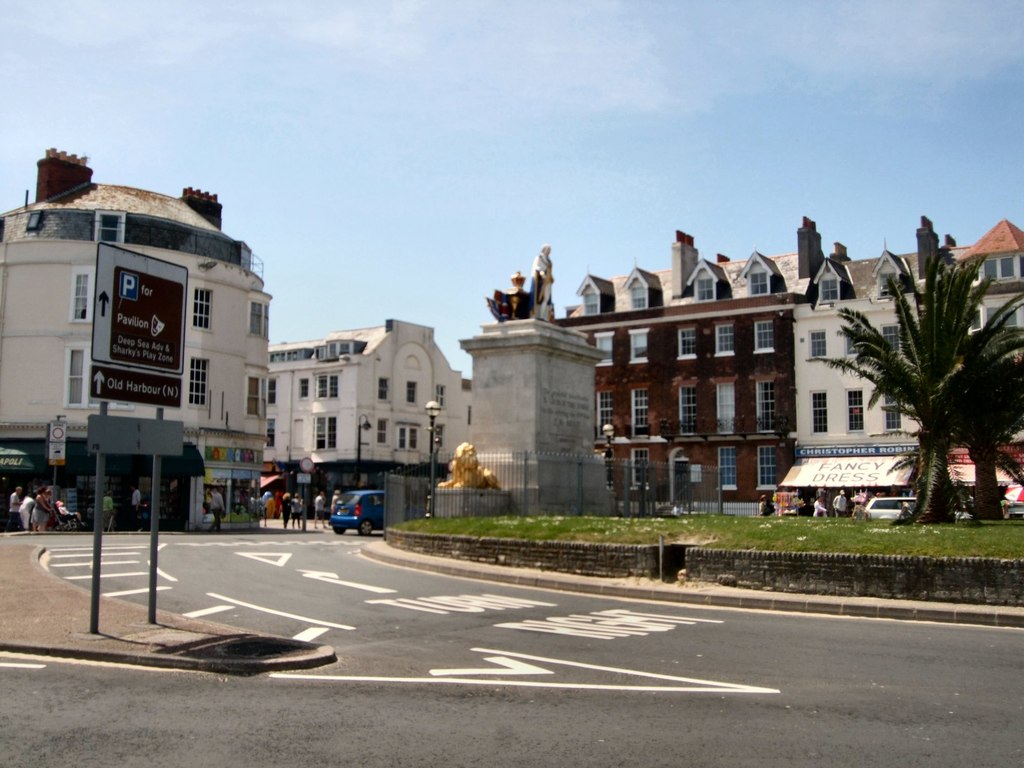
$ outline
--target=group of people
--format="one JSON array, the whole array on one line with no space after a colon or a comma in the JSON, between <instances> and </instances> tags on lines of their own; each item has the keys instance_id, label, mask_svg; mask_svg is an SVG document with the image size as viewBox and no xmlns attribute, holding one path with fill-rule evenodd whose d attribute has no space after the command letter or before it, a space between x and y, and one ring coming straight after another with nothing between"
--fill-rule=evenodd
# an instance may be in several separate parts
<instances>
[{"instance_id":1,"label":"group of people","mask_svg":"<svg viewBox=\"0 0 1024 768\"><path fill-rule=\"evenodd\" d=\"M857 517L863 515L863 509L868 499L867 491L862 490L850 499L847 495L845 489L840 489L829 503L826 490L822 488L818 490L814 504L813 517Z\"/></svg>"},{"instance_id":2,"label":"group of people","mask_svg":"<svg viewBox=\"0 0 1024 768\"><path fill-rule=\"evenodd\" d=\"M42 485L37 489L35 494L25 494L23 486L18 485L12 492L7 501L7 524L3 531L8 532L15 532L19 530L27 530L39 534L50 529L56 521L57 509L53 501L53 489L48 485Z\"/></svg>"},{"instance_id":3,"label":"group of people","mask_svg":"<svg viewBox=\"0 0 1024 768\"><path fill-rule=\"evenodd\" d=\"M264 527L270 526L268 521L281 518L285 529L289 528L289 524L294 528L300 528L305 514L305 507L303 499L299 494L292 494L279 491L273 493L268 490L262 496L262 523ZM329 526L329 519L330 511L341 498L341 491L336 489L329 508L325 491L320 490L314 498L313 503L313 529L322 528L326 530Z\"/></svg>"}]
</instances>

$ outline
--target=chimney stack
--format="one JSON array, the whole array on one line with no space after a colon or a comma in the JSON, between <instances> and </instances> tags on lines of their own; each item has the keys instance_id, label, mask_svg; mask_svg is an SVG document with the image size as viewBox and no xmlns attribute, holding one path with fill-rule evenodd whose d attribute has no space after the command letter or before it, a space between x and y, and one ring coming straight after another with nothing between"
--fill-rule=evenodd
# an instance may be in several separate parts
<instances>
[{"instance_id":1,"label":"chimney stack","mask_svg":"<svg viewBox=\"0 0 1024 768\"><path fill-rule=\"evenodd\" d=\"M846 245L836 241L834 244L833 252L831 257L837 261L846 262L850 260L848 254Z\"/></svg>"},{"instance_id":2,"label":"chimney stack","mask_svg":"<svg viewBox=\"0 0 1024 768\"><path fill-rule=\"evenodd\" d=\"M938 256L938 236L934 231L932 222L925 216L921 216L921 226L917 230L918 276L923 276L926 272L929 261Z\"/></svg>"},{"instance_id":3,"label":"chimney stack","mask_svg":"<svg viewBox=\"0 0 1024 768\"><path fill-rule=\"evenodd\" d=\"M684 282L696 267L698 259L698 251L695 246L693 236L677 230L675 242L672 246L672 265L671 288L673 297L682 297Z\"/></svg>"},{"instance_id":4,"label":"chimney stack","mask_svg":"<svg viewBox=\"0 0 1024 768\"><path fill-rule=\"evenodd\" d=\"M816 223L804 215L802 225L797 231L798 247L798 276L802 279L808 279L817 274L824 260L824 256L821 250L821 237L816 228Z\"/></svg>"},{"instance_id":5,"label":"chimney stack","mask_svg":"<svg viewBox=\"0 0 1024 768\"><path fill-rule=\"evenodd\" d=\"M37 162L37 186L35 202L43 202L74 189L91 183L93 171L87 166L88 159L51 148L46 150L45 157Z\"/></svg>"},{"instance_id":6,"label":"chimney stack","mask_svg":"<svg viewBox=\"0 0 1024 768\"><path fill-rule=\"evenodd\" d=\"M222 206L218 201L217 195L190 187L183 189L181 199L191 208L220 231L222 224Z\"/></svg>"}]
</instances>

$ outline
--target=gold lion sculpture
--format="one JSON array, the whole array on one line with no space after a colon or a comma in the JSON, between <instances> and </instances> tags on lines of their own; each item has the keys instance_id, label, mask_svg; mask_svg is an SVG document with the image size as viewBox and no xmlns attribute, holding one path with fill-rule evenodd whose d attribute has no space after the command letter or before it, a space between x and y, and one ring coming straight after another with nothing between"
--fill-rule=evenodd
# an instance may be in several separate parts
<instances>
[{"instance_id":1,"label":"gold lion sculpture","mask_svg":"<svg viewBox=\"0 0 1024 768\"><path fill-rule=\"evenodd\" d=\"M476 451L475 446L465 441L457 447L454 457L449 465L451 475L449 480L439 483L438 488L501 489L496 477L490 470L480 466Z\"/></svg>"}]
</instances>

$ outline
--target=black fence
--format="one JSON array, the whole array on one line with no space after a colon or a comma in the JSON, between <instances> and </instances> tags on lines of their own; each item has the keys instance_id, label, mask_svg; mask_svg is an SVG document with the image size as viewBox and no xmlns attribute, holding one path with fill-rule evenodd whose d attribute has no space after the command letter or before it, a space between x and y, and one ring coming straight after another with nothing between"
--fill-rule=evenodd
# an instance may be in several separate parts
<instances>
[{"instance_id":1,"label":"black fence","mask_svg":"<svg viewBox=\"0 0 1024 768\"><path fill-rule=\"evenodd\" d=\"M479 467L487 471L497 480L498 490L459 490L440 487L431 495L431 463L405 467L387 475L385 482L386 498L385 525L432 515L440 517L510 515L586 515L630 517L659 517L698 514L757 515L757 502L724 502L717 466L679 462L672 463L607 459L599 455L581 456L527 452L479 454ZM450 452L437 454L433 463L433 482L440 486L449 479Z\"/></svg>"}]
</instances>

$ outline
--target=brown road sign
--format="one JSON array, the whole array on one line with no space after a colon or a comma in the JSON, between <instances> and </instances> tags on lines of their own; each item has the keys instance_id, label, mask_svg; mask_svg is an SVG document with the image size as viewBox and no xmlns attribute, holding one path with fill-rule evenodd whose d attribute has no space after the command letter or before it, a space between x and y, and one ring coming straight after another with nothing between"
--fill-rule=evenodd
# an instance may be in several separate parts
<instances>
[{"instance_id":1,"label":"brown road sign","mask_svg":"<svg viewBox=\"0 0 1024 768\"><path fill-rule=\"evenodd\" d=\"M107 366L93 365L90 380L90 394L92 399L144 404L162 407L181 408L181 381L180 377L160 375L137 370Z\"/></svg>"},{"instance_id":2,"label":"brown road sign","mask_svg":"<svg viewBox=\"0 0 1024 768\"><path fill-rule=\"evenodd\" d=\"M96 362L167 373L182 373L185 326L187 271L185 267L136 253L101 242L97 250L95 302L93 317L92 360Z\"/></svg>"}]
</instances>

